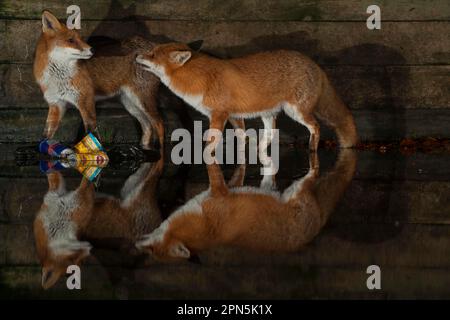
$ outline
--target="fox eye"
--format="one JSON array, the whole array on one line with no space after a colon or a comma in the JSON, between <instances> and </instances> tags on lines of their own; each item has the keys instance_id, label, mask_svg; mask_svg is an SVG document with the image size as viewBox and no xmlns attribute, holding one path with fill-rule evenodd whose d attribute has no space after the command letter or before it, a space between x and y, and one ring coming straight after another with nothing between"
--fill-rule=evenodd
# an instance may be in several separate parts
<instances>
[{"instance_id":1,"label":"fox eye","mask_svg":"<svg viewBox=\"0 0 450 320\"><path fill-rule=\"evenodd\" d=\"M153 59L155 56L154 52L150 52L152 53L148 53L150 54L148 55L150 59Z\"/></svg>"},{"instance_id":2,"label":"fox eye","mask_svg":"<svg viewBox=\"0 0 450 320\"><path fill-rule=\"evenodd\" d=\"M70 43L75 43L75 42L74 38L69 38L67 41Z\"/></svg>"}]
</instances>

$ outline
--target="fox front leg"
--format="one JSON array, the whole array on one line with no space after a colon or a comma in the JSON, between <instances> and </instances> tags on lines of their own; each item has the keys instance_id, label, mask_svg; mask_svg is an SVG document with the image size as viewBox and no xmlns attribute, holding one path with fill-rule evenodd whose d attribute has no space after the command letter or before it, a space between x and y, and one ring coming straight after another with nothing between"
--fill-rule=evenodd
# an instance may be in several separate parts
<instances>
[{"instance_id":1,"label":"fox front leg","mask_svg":"<svg viewBox=\"0 0 450 320\"><path fill-rule=\"evenodd\" d=\"M210 152L210 154L215 156L216 150L220 143L222 139L223 130L226 122L228 118L228 114L221 112L213 112L210 117L210 125L207 131L205 136L207 144L207 148L204 150Z\"/></svg>"},{"instance_id":2,"label":"fox front leg","mask_svg":"<svg viewBox=\"0 0 450 320\"><path fill-rule=\"evenodd\" d=\"M96 115L94 96L92 95L83 95L79 97L77 107L80 112L83 122L86 133L89 132L95 133L98 137Z\"/></svg>"},{"instance_id":3,"label":"fox front leg","mask_svg":"<svg viewBox=\"0 0 450 320\"><path fill-rule=\"evenodd\" d=\"M56 132L59 126L66 109L65 104L59 103L51 103L53 104L49 104L49 108L46 122L44 130L43 135L46 138L52 138Z\"/></svg>"},{"instance_id":4,"label":"fox front leg","mask_svg":"<svg viewBox=\"0 0 450 320\"><path fill-rule=\"evenodd\" d=\"M220 196L225 196L228 192L228 188L225 182L225 180L221 169L219 164L215 162L207 165L207 169L209 182L210 186L211 194L213 197Z\"/></svg>"},{"instance_id":5,"label":"fox front leg","mask_svg":"<svg viewBox=\"0 0 450 320\"><path fill-rule=\"evenodd\" d=\"M242 187L245 179L246 165L246 163L242 163L244 164L240 164L235 170L233 174L228 183L228 188Z\"/></svg>"}]
</instances>

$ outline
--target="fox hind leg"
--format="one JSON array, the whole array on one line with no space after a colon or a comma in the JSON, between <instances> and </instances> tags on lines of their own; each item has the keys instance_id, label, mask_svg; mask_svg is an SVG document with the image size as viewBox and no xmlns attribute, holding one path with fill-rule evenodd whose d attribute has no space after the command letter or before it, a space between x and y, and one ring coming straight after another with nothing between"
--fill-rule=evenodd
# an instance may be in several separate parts
<instances>
[{"instance_id":1,"label":"fox hind leg","mask_svg":"<svg viewBox=\"0 0 450 320\"><path fill-rule=\"evenodd\" d=\"M288 104L283 108L285 112L289 117L303 125L308 129L310 134L309 145L309 149L313 151L317 150L320 138L320 128L319 124L312 113L306 111L302 111L300 106Z\"/></svg>"},{"instance_id":2,"label":"fox hind leg","mask_svg":"<svg viewBox=\"0 0 450 320\"><path fill-rule=\"evenodd\" d=\"M244 119L236 118L229 118L228 120L233 127L233 129L243 129L241 130L245 131L245 124Z\"/></svg>"},{"instance_id":3,"label":"fox hind leg","mask_svg":"<svg viewBox=\"0 0 450 320\"><path fill-rule=\"evenodd\" d=\"M316 152L311 152L309 158L309 169L306 175L299 179L295 181L283 192L282 196L282 200L287 203L294 203L302 200L302 195L305 195L312 190L313 187L316 182L319 175L319 160L318 156Z\"/></svg>"},{"instance_id":4,"label":"fox hind leg","mask_svg":"<svg viewBox=\"0 0 450 320\"><path fill-rule=\"evenodd\" d=\"M163 150L164 146L164 123L155 105L154 107L148 108L146 112L144 112L152 127L157 130L159 144L160 146L160 150Z\"/></svg>"}]
</instances>

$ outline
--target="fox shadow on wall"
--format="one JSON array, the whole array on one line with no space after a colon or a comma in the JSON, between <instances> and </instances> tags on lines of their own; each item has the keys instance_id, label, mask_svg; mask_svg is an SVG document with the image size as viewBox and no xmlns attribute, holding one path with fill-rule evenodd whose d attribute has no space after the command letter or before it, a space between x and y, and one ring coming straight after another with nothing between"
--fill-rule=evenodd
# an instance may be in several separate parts
<instances>
[{"instance_id":1,"label":"fox shadow on wall","mask_svg":"<svg viewBox=\"0 0 450 320\"><path fill-rule=\"evenodd\" d=\"M157 35L150 32L146 24L147 17L136 15L136 7L134 3L125 8L119 1L113 0L106 15L102 20L88 36L87 42L94 48L96 56L118 56L130 53L124 50L123 41L137 36L158 43L162 43L175 41L163 35ZM168 129L175 129L170 126L179 126L178 123L189 129L192 127L192 122L185 108L181 99L169 93L168 89L161 85L158 96L159 106L162 110L161 114ZM83 138L84 130L81 124L78 131L78 138ZM137 121L135 121L136 130L139 131L140 127ZM98 109L98 114L101 114L104 110ZM129 47L129 43L126 43L126 47ZM117 101L117 98L112 99Z\"/></svg>"},{"instance_id":2,"label":"fox shadow on wall","mask_svg":"<svg viewBox=\"0 0 450 320\"><path fill-rule=\"evenodd\" d=\"M105 56L126 54L126 52L122 52L122 41L138 36L156 43L165 43L174 41L176 40L160 34L153 34L145 22L150 18L136 14L136 6L134 3L128 6L124 6L118 0L112 0L107 13L102 20L88 36L87 42L94 48L97 56ZM166 142L168 134L178 127L183 127L193 132L193 122L187 108L182 100L174 95L162 84L158 94L158 106L166 128ZM182 180L183 182L189 172L185 166L178 167L175 181L179 181L181 183L174 183L171 187L171 191L179 196L184 193ZM79 126L78 138L82 137L84 133L83 125ZM175 204L169 204L163 203L164 208L167 204L167 210L171 210ZM140 126L138 122L134 120L136 131L140 131ZM104 110L98 109L100 115Z\"/></svg>"}]
</instances>

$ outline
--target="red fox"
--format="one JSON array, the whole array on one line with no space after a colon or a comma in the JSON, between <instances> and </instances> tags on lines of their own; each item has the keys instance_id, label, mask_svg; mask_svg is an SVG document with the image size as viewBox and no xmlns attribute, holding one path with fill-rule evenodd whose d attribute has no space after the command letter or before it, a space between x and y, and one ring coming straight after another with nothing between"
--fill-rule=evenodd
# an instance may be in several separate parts
<instances>
[{"instance_id":1,"label":"red fox","mask_svg":"<svg viewBox=\"0 0 450 320\"><path fill-rule=\"evenodd\" d=\"M227 245L259 251L296 251L313 239L322 228L352 179L356 165L356 152L350 149L342 149L334 169L318 179L319 166L316 152L310 153L310 168L306 176L294 182L281 194L275 191L274 176L266 175L262 180L260 188L246 186L242 188L245 172L241 167L226 186L220 167L216 164L208 165L209 189L190 200L170 216L155 230L135 243L138 248L152 255L159 260L170 260L186 258L212 247Z\"/></svg>"},{"instance_id":2,"label":"red fox","mask_svg":"<svg viewBox=\"0 0 450 320\"><path fill-rule=\"evenodd\" d=\"M42 287L47 289L53 286L61 276L65 276L68 265L79 265L90 255L91 243L106 241L120 241L124 247L134 248L134 242L143 235L155 229L161 222L161 216L156 197L156 189L163 166L163 160L161 159L156 163L143 163L137 171L127 179L121 191L121 199L106 195L95 194L93 185L84 178L77 189L73 191L66 191L64 179L60 172L52 172L47 175L49 188L39 212L34 221L34 233L37 252L42 268Z\"/></svg>"},{"instance_id":3,"label":"red fox","mask_svg":"<svg viewBox=\"0 0 450 320\"><path fill-rule=\"evenodd\" d=\"M265 129L271 130L277 114L281 109L291 118L307 127L310 133L309 147L313 150L317 149L320 136L320 129L316 117L335 128L341 147L352 147L357 143L358 139L352 114L339 98L324 72L320 67L307 57L295 51L282 50L255 54L240 58L226 60L215 58L191 49L188 45L177 43L156 45L146 53L137 56L136 60L146 70L154 74L173 92L210 119L210 128L222 131L227 118L247 118L262 117Z\"/></svg>"},{"instance_id":4,"label":"red fox","mask_svg":"<svg viewBox=\"0 0 450 320\"><path fill-rule=\"evenodd\" d=\"M156 77L141 70L136 66L135 59L136 53L143 49L148 50L153 47L152 42L136 37L127 52L125 43L123 49L126 55L93 57L93 49L81 39L77 31L68 29L65 25L60 23L56 17L48 11L44 11L42 15L42 32L36 48L34 64L34 75L49 106L49 110L44 132L44 137L51 138L55 134L68 104L74 105L80 112L84 124L85 130L95 132L97 127L95 105L95 99L109 98L118 95L128 112L138 120L142 128L141 144L145 150L151 145L152 128L156 129L158 135L160 147L163 148L164 134L164 128L162 119L157 109L157 94L159 86L159 81Z\"/></svg>"}]
</instances>

